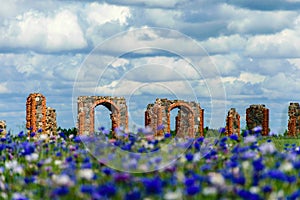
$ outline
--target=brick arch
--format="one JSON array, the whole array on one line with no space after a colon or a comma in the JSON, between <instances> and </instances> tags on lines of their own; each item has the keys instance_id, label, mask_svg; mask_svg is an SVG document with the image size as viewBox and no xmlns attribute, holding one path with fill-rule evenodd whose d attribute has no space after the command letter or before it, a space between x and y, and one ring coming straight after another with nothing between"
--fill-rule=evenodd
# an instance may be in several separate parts
<instances>
[{"instance_id":1,"label":"brick arch","mask_svg":"<svg viewBox=\"0 0 300 200\"><path fill-rule=\"evenodd\" d=\"M181 111L183 107L184 108L188 111L188 120L189 126L187 135L192 136L194 135L194 117L195 115L193 110L191 106L190 107L187 103L181 102L177 102L170 105L167 110L167 132L170 132L171 128L170 127L170 112L175 108L179 108Z\"/></svg>"},{"instance_id":2,"label":"brick arch","mask_svg":"<svg viewBox=\"0 0 300 200\"><path fill-rule=\"evenodd\" d=\"M111 115L112 127L112 131L116 130L114 129L120 126L120 111L118 107L117 107L113 101L106 99L101 99L96 101L92 104L92 105L90 109L90 119L91 121L90 126L90 130L94 130L95 126L94 128L95 111L94 111L97 106L102 105L108 109L108 110L112 112Z\"/></svg>"},{"instance_id":3,"label":"brick arch","mask_svg":"<svg viewBox=\"0 0 300 200\"><path fill-rule=\"evenodd\" d=\"M77 125L79 134L92 134L94 131L94 116L95 118L94 110L98 105L102 105L109 109L111 111L112 129L113 130L117 127L121 126L125 128L126 131L128 128L128 115L126 101L124 97L99 96L79 96L77 100L78 106Z\"/></svg>"}]
</instances>

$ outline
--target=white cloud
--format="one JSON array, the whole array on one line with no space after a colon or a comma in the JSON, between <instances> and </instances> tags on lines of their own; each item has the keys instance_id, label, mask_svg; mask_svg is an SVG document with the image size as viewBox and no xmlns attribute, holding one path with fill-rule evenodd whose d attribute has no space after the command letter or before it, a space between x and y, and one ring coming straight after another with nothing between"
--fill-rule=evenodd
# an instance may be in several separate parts
<instances>
[{"instance_id":1,"label":"white cloud","mask_svg":"<svg viewBox=\"0 0 300 200\"><path fill-rule=\"evenodd\" d=\"M7 87L7 82L3 82L5 83L0 83L0 94L3 94L10 93L10 91Z\"/></svg>"},{"instance_id":2,"label":"white cloud","mask_svg":"<svg viewBox=\"0 0 300 200\"><path fill-rule=\"evenodd\" d=\"M51 52L71 50L81 49L86 47L87 43L84 37L84 35L79 25L77 16L68 10L61 10L53 14L48 16L43 13L36 11L32 10L18 16L8 24L0 29L1 36L0 37L0 45L2 48L2 50L13 48L28 48L33 49L37 51L47 52Z\"/></svg>"}]
</instances>

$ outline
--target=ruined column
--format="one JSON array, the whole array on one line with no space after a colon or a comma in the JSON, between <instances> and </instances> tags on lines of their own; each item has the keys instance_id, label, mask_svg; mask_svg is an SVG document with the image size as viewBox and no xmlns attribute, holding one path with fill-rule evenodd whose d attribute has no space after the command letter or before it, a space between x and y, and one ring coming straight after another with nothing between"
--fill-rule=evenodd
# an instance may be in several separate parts
<instances>
[{"instance_id":1,"label":"ruined column","mask_svg":"<svg viewBox=\"0 0 300 200\"><path fill-rule=\"evenodd\" d=\"M259 105L250 105L250 107L246 109L246 120L247 126L249 130L254 130L252 129L258 126L262 127L262 135L266 136L269 132L269 109L266 108L265 105L261 104Z\"/></svg>"},{"instance_id":2,"label":"ruined column","mask_svg":"<svg viewBox=\"0 0 300 200\"><path fill-rule=\"evenodd\" d=\"M300 126L300 108L299 103L290 103L289 108L288 114L289 118L288 123L288 136L297 136L299 134Z\"/></svg>"},{"instance_id":3,"label":"ruined column","mask_svg":"<svg viewBox=\"0 0 300 200\"><path fill-rule=\"evenodd\" d=\"M229 136L229 135L236 134L239 136L240 136L240 115L237 113L235 108L231 108L228 112L228 114L226 120L226 125L225 130L226 130L225 134Z\"/></svg>"},{"instance_id":4,"label":"ruined column","mask_svg":"<svg viewBox=\"0 0 300 200\"><path fill-rule=\"evenodd\" d=\"M6 134L6 121L2 120L0 120L0 134L1 136L5 136Z\"/></svg>"}]
</instances>

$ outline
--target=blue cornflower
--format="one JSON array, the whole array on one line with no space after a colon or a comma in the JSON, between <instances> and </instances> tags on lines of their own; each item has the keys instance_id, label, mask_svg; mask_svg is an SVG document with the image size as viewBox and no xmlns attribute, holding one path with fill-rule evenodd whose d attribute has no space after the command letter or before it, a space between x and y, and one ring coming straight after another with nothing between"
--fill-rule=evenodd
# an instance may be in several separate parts
<instances>
[{"instance_id":1,"label":"blue cornflower","mask_svg":"<svg viewBox=\"0 0 300 200\"><path fill-rule=\"evenodd\" d=\"M117 191L117 190L116 186L111 183L108 183L101 185L97 188L97 192L102 196L107 197L111 197L115 195Z\"/></svg>"},{"instance_id":2,"label":"blue cornflower","mask_svg":"<svg viewBox=\"0 0 300 200\"><path fill-rule=\"evenodd\" d=\"M171 134L169 133L165 133L164 137L167 138L171 137Z\"/></svg>"},{"instance_id":3,"label":"blue cornflower","mask_svg":"<svg viewBox=\"0 0 300 200\"><path fill-rule=\"evenodd\" d=\"M42 133L43 129L41 128L39 128L38 131L38 133Z\"/></svg>"},{"instance_id":4,"label":"blue cornflower","mask_svg":"<svg viewBox=\"0 0 300 200\"><path fill-rule=\"evenodd\" d=\"M68 194L69 192L69 188L65 186L60 186L62 187L55 188L53 191L53 195L56 196L63 196Z\"/></svg>"},{"instance_id":5,"label":"blue cornflower","mask_svg":"<svg viewBox=\"0 0 300 200\"><path fill-rule=\"evenodd\" d=\"M186 190L187 195L193 196L194 195L195 195L200 192L200 186L197 186L194 185L187 187Z\"/></svg>"},{"instance_id":6,"label":"blue cornflower","mask_svg":"<svg viewBox=\"0 0 300 200\"><path fill-rule=\"evenodd\" d=\"M194 146L194 147L198 152L200 150L201 146L201 144L197 141L195 141Z\"/></svg>"},{"instance_id":7,"label":"blue cornflower","mask_svg":"<svg viewBox=\"0 0 300 200\"><path fill-rule=\"evenodd\" d=\"M95 186L91 185L83 185L80 187L80 191L83 193L90 194L91 196L96 189Z\"/></svg>"},{"instance_id":8,"label":"blue cornflower","mask_svg":"<svg viewBox=\"0 0 300 200\"><path fill-rule=\"evenodd\" d=\"M226 132L226 129L223 127L222 126L219 130L219 134L220 133L222 134Z\"/></svg>"},{"instance_id":9,"label":"blue cornflower","mask_svg":"<svg viewBox=\"0 0 300 200\"><path fill-rule=\"evenodd\" d=\"M201 145L203 143L204 139L204 137L200 137L198 138L197 139L197 143L198 141Z\"/></svg>"},{"instance_id":10,"label":"blue cornflower","mask_svg":"<svg viewBox=\"0 0 300 200\"><path fill-rule=\"evenodd\" d=\"M146 190L146 193L149 194L160 194L162 191L162 182L160 178L158 177L156 177L152 179L148 178L144 178L142 181Z\"/></svg>"},{"instance_id":11,"label":"blue cornflower","mask_svg":"<svg viewBox=\"0 0 300 200\"><path fill-rule=\"evenodd\" d=\"M29 198L27 198L27 197L23 195L18 193L14 193L12 197L12 200L29 200Z\"/></svg>"},{"instance_id":12,"label":"blue cornflower","mask_svg":"<svg viewBox=\"0 0 300 200\"><path fill-rule=\"evenodd\" d=\"M103 130L104 132L105 128L106 127L102 126L99 128L97 129L102 132Z\"/></svg>"},{"instance_id":13,"label":"blue cornflower","mask_svg":"<svg viewBox=\"0 0 300 200\"><path fill-rule=\"evenodd\" d=\"M26 177L25 176L24 181L26 184L33 183L35 180L35 178L31 176L30 177Z\"/></svg>"},{"instance_id":14,"label":"blue cornflower","mask_svg":"<svg viewBox=\"0 0 300 200\"><path fill-rule=\"evenodd\" d=\"M79 136L75 136L77 137L74 137L73 141L76 143L80 143L81 141L80 137Z\"/></svg>"},{"instance_id":15,"label":"blue cornflower","mask_svg":"<svg viewBox=\"0 0 300 200\"><path fill-rule=\"evenodd\" d=\"M260 133L262 131L262 127L260 126L256 126L258 127L255 127L252 129L254 133Z\"/></svg>"},{"instance_id":16,"label":"blue cornflower","mask_svg":"<svg viewBox=\"0 0 300 200\"><path fill-rule=\"evenodd\" d=\"M252 163L253 167L255 171L262 171L265 167L263 163L263 160L261 159L256 159L258 160L254 160Z\"/></svg>"},{"instance_id":17,"label":"blue cornflower","mask_svg":"<svg viewBox=\"0 0 300 200\"><path fill-rule=\"evenodd\" d=\"M143 199L141 197L141 193L139 191L135 190L136 191L132 191L126 194L124 200L138 200Z\"/></svg>"},{"instance_id":18,"label":"blue cornflower","mask_svg":"<svg viewBox=\"0 0 300 200\"><path fill-rule=\"evenodd\" d=\"M262 189L264 193L268 193L272 191L272 187L269 185L265 185L265 187L264 185Z\"/></svg>"},{"instance_id":19,"label":"blue cornflower","mask_svg":"<svg viewBox=\"0 0 300 200\"><path fill-rule=\"evenodd\" d=\"M238 141L238 135L234 134L233 133L230 137L231 141L232 140Z\"/></svg>"},{"instance_id":20,"label":"blue cornflower","mask_svg":"<svg viewBox=\"0 0 300 200\"><path fill-rule=\"evenodd\" d=\"M6 140L6 138L1 138L1 142L5 142Z\"/></svg>"},{"instance_id":21,"label":"blue cornflower","mask_svg":"<svg viewBox=\"0 0 300 200\"><path fill-rule=\"evenodd\" d=\"M102 172L107 175L110 175L112 172L113 171L109 168L106 168L102 169Z\"/></svg>"},{"instance_id":22,"label":"blue cornflower","mask_svg":"<svg viewBox=\"0 0 300 200\"><path fill-rule=\"evenodd\" d=\"M30 137L34 137L35 136L35 132L31 132L30 135Z\"/></svg>"},{"instance_id":23,"label":"blue cornflower","mask_svg":"<svg viewBox=\"0 0 300 200\"><path fill-rule=\"evenodd\" d=\"M278 180L282 181L286 181L287 179L287 177L285 173L279 170L276 169L274 170L275 169L271 170L267 173L267 176L269 176L269 178Z\"/></svg>"},{"instance_id":24,"label":"blue cornflower","mask_svg":"<svg viewBox=\"0 0 300 200\"><path fill-rule=\"evenodd\" d=\"M189 162L193 161L193 157L194 157L192 153L187 153L185 156L185 157L187 160Z\"/></svg>"},{"instance_id":25,"label":"blue cornflower","mask_svg":"<svg viewBox=\"0 0 300 200\"><path fill-rule=\"evenodd\" d=\"M158 125L157 130L160 131L158 130L162 130L166 127L162 124L160 125Z\"/></svg>"},{"instance_id":26,"label":"blue cornflower","mask_svg":"<svg viewBox=\"0 0 300 200\"><path fill-rule=\"evenodd\" d=\"M243 185L245 185L246 181L245 177L244 176L240 176L238 177L234 177L233 179L233 183Z\"/></svg>"},{"instance_id":27,"label":"blue cornflower","mask_svg":"<svg viewBox=\"0 0 300 200\"><path fill-rule=\"evenodd\" d=\"M64 132L59 132L59 136L63 138L65 140L66 140L66 136Z\"/></svg>"},{"instance_id":28,"label":"blue cornflower","mask_svg":"<svg viewBox=\"0 0 300 200\"><path fill-rule=\"evenodd\" d=\"M19 132L18 137L21 138L25 137L24 131L20 131L22 132Z\"/></svg>"},{"instance_id":29,"label":"blue cornflower","mask_svg":"<svg viewBox=\"0 0 300 200\"><path fill-rule=\"evenodd\" d=\"M195 181L195 178L192 177L190 178L185 179L185 183L186 187L194 185Z\"/></svg>"},{"instance_id":30,"label":"blue cornflower","mask_svg":"<svg viewBox=\"0 0 300 200\"><path fill-rule=\"evenodd\" d=\"M228 138L226 136L222 138L221 137L220 143L225 143L226 142Z\"/></svg>"},{"instance_id":31,"label":"blue cornflower","mask_svg":"<svg viewBox=\"0 0 300 200\"><path fill-rule=\"evenodd\" d=\"M262 199L258 194L250 193L252 192L242 189L237 192L237 193L242 199L249 200L249 199L254 200L258 200Z\"/></svg>"},{"instance_id":32,"label":"blue cornflower","mask_svg":"<svg viewBox=\"0 0 300 200\"><path fill-rule=\"evenodd\" d=\"M297 200L300 196L300 189L296 191L289 196L288 195L287 200Z\"/></svg>"}]
</instances>

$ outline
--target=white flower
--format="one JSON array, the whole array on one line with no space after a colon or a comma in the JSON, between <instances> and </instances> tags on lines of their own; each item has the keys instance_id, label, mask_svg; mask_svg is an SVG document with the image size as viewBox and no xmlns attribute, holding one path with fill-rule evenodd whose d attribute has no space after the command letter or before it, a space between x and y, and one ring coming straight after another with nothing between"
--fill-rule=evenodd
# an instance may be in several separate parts
<instances>
[{"instance_id":1,"label":"white flower","mask_svg":"<svg viewBox=\"0 0 300 200\"><path fill-rule=\"evenodd\" d=\"M52 181L56 184L62 186L71 186L75 184L73 182L68 175L64 174L60 175L55 175L55 173L52 177Z\"/></svg>"},{"instance_id":2,"label":"white flower","mask_svg":"<svg viewBox=\"0 0 300 200\"><path fill-rule=\"evenodd\" d=\"M47 158L44 162L44 164L49 164L53 161L52 160L51 158Z\"/></svg>"},{"instance_id":3,"label":"white flower","mask_svg":"<svg viewBox=\"0 0 300 200\"><path fill-rule=\"evenodd\" d=\"M215 185L220 186L224 186L225 182L224 178L220 173L216 173L212 172L213 173L209 173L210 178L210 182Z\"/></svg>"},{"instance_id":4,"label":"white flower","mask_svg":"<svg viewBox=\"0 0 300 200\"><path fill-rule=\"evenodd\" d=\"M269 154L267 153L271 154L275 152L276 150L276 149L273 143L269 142L265 143L263 143L259 148L259 149L262 153L263 154Z\"/></svg>"},{"instance_id":5,"label":"white flower","mask_svg":"<svg viewBox=\"0 0 300 200\"><path fill-rule=\"evenodd\" d=\"M9 161L5 163L5 168L10 169L16 168L18 166L18 162L15 160L11 160L13 161Z\"/></svg>"},{"instance_id":6,"label":"white flower","mask_svg":"<svg viewBox=\"0 0 300 200\"><path fill-rule=\"evenodd\" d=\"M280 167L279 169L282 171L287 172L292 170L293 169L293 165L289 162L284 162Z\"/></svg>"},{"instance_id":7,"label":"white flower","mask_svg":"<svg viewBox=\"0 0 300 200\"><path fill-rule=\"evenodd\" d=\"M48 136L47 134L41 134L40 136L40 140L44 141L47 140Z\"/></svg>"},{"instance_id":8,"label":"white flower","mask_svg":"<svg viewBox=\"0 0 300 200\"><path fill-rule=\"evenodd\" d=\"M254 135L250 135L246 137L245 136L244 143L252 143L257 141L257 139Z\"/></svg>"},{"instance_id":9,"label":"white flower","mask_svg":"<svg viewBox=\"0 0 300 200\"><path fill-rule=\"evenodd\" d=\"M25 158L28 162L37 161L39 156L37 153L33 153L29 155L24 156L26 157Z\"/></svg>"},{"instance_id":10,"label":"white flower","mask_svg":"<svg viewBox=\"0 0 300 200\"><path fill-rule=\"evenodd\" d=\"M260 188L258 187L252 186L250 189L251 194L252 193L255 193L256 194L260 192Z\"/></svg>"},{"instance_id":11,"label":"white flower","mask_svg":"<svg viewBox=\"0 0 300 200\"><path fill-rule=\"evenodd\" d=\"M62 161L60 160L55 160L54 163L56 165L62 165Z\"/></svg>"},{"instance_id":12,"label":"white flower","mask_svg":"<svg viewBox=\"0 0 300 200\"><path fill-rule=\"evenodd\" d=\"M203 192L201 192L205 195L217 194L215 193L217 193L217 189L214 187L205 187L204 189L203 187Z\"/></svg>"},{"instance_id":13,"label":"white flower","mask_svg":"<svg viewBox=\"0 0 300 200\"><path fill-rule=\"evenodd\" d=\"M79 178L83 178L89 180L90 180L94 177L94 173L93 173L92 169L80 169L78 172L78 176Z\"/></svg>"},{"instance_id":14,"label":"white flower","mask_svg":"<svg viewBox=\"0 0 300 200\"><path fill-rule=\"evenodd\" d=\"M250 164L249 161L243 161L242 164L243 169L245 170L249 169Z\"/></svg>"},{"instance_id":15,"label":"white flower","mask_svg":"<svg viewBox=\"0 0 300 200\"><path fill-rule=\"evenodd\" d=\"M178 189L175 191L169 191L164 195L164 199L169 200L178 200L182 199L182 192Z\"/></svg>"},{"instance_id":16,"label":"white flower","mask_svg":"<svg viewBox=\"0 0 300 200\"><path fill-rule=\"evenodd\" d=\"M72 134L70 136L69 134L69 139L71 139L75 136Z\"/></svg>"}]
</instances>

